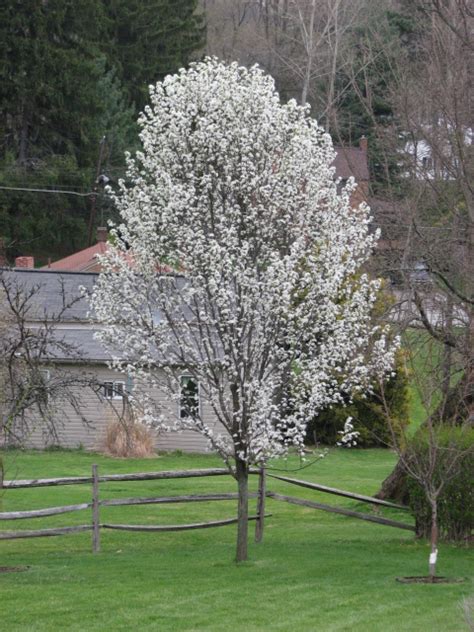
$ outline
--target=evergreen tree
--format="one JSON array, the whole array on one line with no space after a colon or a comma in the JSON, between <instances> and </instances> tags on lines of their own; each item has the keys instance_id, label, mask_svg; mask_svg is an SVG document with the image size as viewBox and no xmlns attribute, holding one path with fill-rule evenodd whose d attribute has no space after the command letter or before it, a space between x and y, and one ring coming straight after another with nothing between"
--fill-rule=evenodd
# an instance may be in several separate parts
<instances>
[{"instance_id":1,"label":"evergreen tree","mask_svg":"<svg viewBox=\"0 0 474 632\"><path fill-rule=\"evenodd\" d=\"M123 166L123 151L134 127L135 114L126 104L126 97L111 65L100 52L107 43L108 23L102 0L26 0L22 2L7 0L0 7L0 145L0 186L57 190L90 191L94 183L101 137L110 134L109 153L116 147ZM7 253L11 259L19 254L34 254L43 264L49 256L56 258L84 246L90 203L87 197L23 191L0 190L0 234L7 242Z\"/></svg>"},{"instance_id":2,"label":"evergreen tree","mask_svg":"<svg viewBox=\"0 0 474 632\"><path fill-rule=\"evenodd\" d=\"M398 182L399 161L397 155L400 144L400 137L389 137L394 128L395 116L390 95L396 82L394 70L401 59L408 59L416 55L416 41L419 35L416 30L414 21L409 9L402 4L400 11L389 10L382 4L375 7L368 3L367 8L368 14L350 35L353 41L351 63L341 69L337 81L341 96L338 107L337 126L330 130L332 135L342 143L355 144L363 134L368 138L371 179L375 191L382 189L390 182L392 186ZM386 148L390 146L389 155Z\"/></svg>"},{"instance_id":3,"label":"evergreen tree","mask_svg":"<svg viewBox=\"0 0 474 632\"><path fill-rule=\"evenodd\" d=\"M10 187L0 190L0 236L4 238L10 260L20 254L33 254L41 264L85 246L92 205L89 197L12 190L12 188L62 190L84 193L94 189L98 166L115 182L123 175L125 150L133 150L136 139L136 117L148 98L148 86L187 63L194 52L204 45L204 18L196 12L197 0L22 0L4 0L0 5L0 187ZM104 222L113 210L100 195L94 204L97 221Z\"/></svg>"},{"instance_id":4,"label":"evergreen tree","mask_svg":"<svg viewBox=\"0 0 474 632\"><path fill-rule=\"evenodd\" d=\"M55 259L68 254L84 246L89 208L89 198L66 194L50 193L42 193L37 190L62 191L70 190L78 192L90 189L93 178L92 170L80 169L72 155L55 155L42 160L40 165L36 164L34 168L26 169L17 165L14 160L3 161L0 170L0 186L11 187L7 190L0 190L0 235L5 241L8 259L12 261L18 255L34 255L37 264L45 264L49 257ZM16 187L36 189L37 191L11 190Z\"/></svg>"},{"instance_id":5,"label":"evergreen tree","mask_svg":"<svg viewBox=\"0 0 474 632\"><path fill-rule=\"evenodd\" d=\"M198 0L104 0L113 28L113 53L122 70L122 79L131 100L140 111L148 100L148 85L159 81L166 75L176 72L179 68L187 65L194 53L205 45L205 25L203 15L196 12Z\"/></svg>"},{"instance_id":6,"label":"evergreen tree","mask_svg":"<svg viewBox=\"0 0 474 632\"><path fill-rule=\"evenodd\" d=\"M80 166L90 164L90 153L95 144L93 119L101 109L96 90L97 75L95 62L98 52L98 44L103 33L105 16L98 0L26 0L20 3L13 0L5 0L0 9L0 117L4 140L1 150L2 157L11 152L19 165L29 166L36 160L55 154L74 154Z\"/></svg>"},{"instance_id":7,"label":"evergreen tree","mask_svg":"<svg viewBox=\"0 0 474 632\"><path fill-rule=\"evenodd\" d=\"M134 108L127 103L127 95L121 84L116 68L112 67L108 68L107 58L102 57L97 62L100 77L97 83L97 93L103 107L101 112L95 119L96 137L105 136L106 140L106 154L102 162L107 168L122 167L124 163L124 153L135 148L138 142L138 127L136 123L136 114Z\"/></svg>"}]
</instances>

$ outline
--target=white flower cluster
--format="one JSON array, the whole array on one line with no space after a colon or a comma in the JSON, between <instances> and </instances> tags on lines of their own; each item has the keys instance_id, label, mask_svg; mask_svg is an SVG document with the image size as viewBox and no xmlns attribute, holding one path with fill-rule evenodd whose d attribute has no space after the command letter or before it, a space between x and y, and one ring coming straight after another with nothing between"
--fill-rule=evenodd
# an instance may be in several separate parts
<instances>
[{"instance_id":1,"label":"white flower cluster","mask_svg":"<svg viewBox=\"0 0 474 632\"><path fill-rule=\"evenodd\" d=\"M220 422L218 431L201 415L170 421L177 408L173 405L152 414L148 400L148 420L174 427L190 427L201 432L226 459L238 458L258 464L294 445L302 448L307 420L328 403L340 401L340 393L366 389L372 377L390 371L394 353L387 343L386 332L373 326L370 315L379 286L360 271L377 239L369 233L369 210L366 204L351 210L349 199L355 185L352 181L338 194L331 164L335 156L330 136L294 100L281 105L272 79L257 67L249 69L208 58L150 88L151 104L140 118L142 151L128 161L127 179L114 199L123 221L113 232L115 244L103 260L103 269L91 300L96 318L104 325L98 336L120 359L116 366L132 374L145 393L154 385L166 390L168 401L176 401L180 375L185 371L199 381L204 405Z\"/></svg>"},{"instance_id":2,"label":"white flower cluster","mask_svg":"<svg viewBox=\"0 0 474 632\"><path fill-rule=\"evenodd\" d=\"M354 427L352 423L352 417L349 416L345 422L343 431L338 432L341 436L340 441L337 442L337 445L341 447L353 447L357 445L357 440L360 435L359 431L354 431Z\"/></svg>"}]
</instances>

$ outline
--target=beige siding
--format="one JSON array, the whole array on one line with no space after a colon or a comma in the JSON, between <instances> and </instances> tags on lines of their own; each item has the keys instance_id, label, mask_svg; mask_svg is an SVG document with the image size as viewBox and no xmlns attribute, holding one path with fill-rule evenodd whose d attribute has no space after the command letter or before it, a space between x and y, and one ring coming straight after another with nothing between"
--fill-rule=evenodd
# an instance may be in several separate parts
<instances>
[{"instance_id":1,"label":"beige siding","mask_svg":"<svg viewBox=\"0 0 474 632\"><path fill-rule=\"evenodd\" d=\"M100 399L90 388L82 387L76 392L81 404L82 413L88 422L87 426L69 404L56 415L55 422L58 438L44 436L40 422L35 424L36 428L26 441L26 445L30 447L41 448L51 445L59 445L68 448L100 449L101 442L105 432L107 421L113 418L114 414L109 403ZM187 430L182 432L156 432L156 450L170 451L179 450L186 452L206 452L208 448L206 439L197 432ZM113 371L104 366L91 366L84 369L95 374L100 381L125 380L123 375ZM202 413L206 422L216 428L218 422L209 407L202 403ZM157 391L152 395L156 402L163 401L165 395ZM71 371L81 371L76 367L70 367ZM117 400L117 409L121 408L121 402Z\"/></svg>"}]
</instances>

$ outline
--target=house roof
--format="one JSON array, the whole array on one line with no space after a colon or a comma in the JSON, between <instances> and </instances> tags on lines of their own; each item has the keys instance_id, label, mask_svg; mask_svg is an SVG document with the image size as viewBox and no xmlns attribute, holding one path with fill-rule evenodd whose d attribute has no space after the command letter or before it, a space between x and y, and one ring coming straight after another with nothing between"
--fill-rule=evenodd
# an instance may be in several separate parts
<instances>
[{"instance_id":1,"label":"house roof","mask_svg":"<svg viewBox=\"0 0 474 632\"><path fill-rule=\"evenodd\" d=\"M43 267L42 269L57 271L71 271L94 272L98 272L100 268L98 261L97 256L105 254L107 247L107 243L103 241L100 241L94 245Z\"/></svg>"},{"instance_id":2,"label":"house roof","mask_svg":"<svg viewBox=\"0 0 474 632\"><path fill-rule=\"evenodd\" d=\"M20 291L27 298L25 316L28 328L41 328L42 324L48 322L52 328L51 333L47 335L47 348L44 359L55 360L72 363L95 362L105 362L111 360L113 356L93 337L97 328L88 319L90 305L82 289L91 292L98 275L93 273L65 272L37 269L16 269L0 268L5 283L10 284L14 292Z\"/></svg>"},{"instance_id":3,"label":"house roof","mask_svg":"<svg viewBox=\"0 0 474 632\"><path fill-rule=\"evenodd\" d=\"M112 361L113 355L106 350L94 336L97 330L91 326L87 328L56 329L54 333L54 339L63 343L58 347L55 346L50 359L74 364L79 363L102 363ZM118 349L115 355L119 356Z\"/></svg>"},{"instance_id":4,"label":"house roof","mask_svg":"<svg viewBox=\"0 0 474 632\"><path fill-rule=\"evenodd\" d=\"M75 323L88 321L88 315L90 311L90 306L81 288L85 288L87 293L91 292L97 277L97 273L63 272L45 269L3 269L2 273L8 282L9 280L26 293L32 293L28 315L28 321L41 321L46 317L53 320L60 315L61 322Z\"/></svg>"},{"instance_id":5,"label":"house roof","mask_svg":"<svg viewBox=\"0 0 474 632\"><path fill-rule=\"evenodd\" d=\"M111 350L104 348L94 335L100 328L100 324L92 322L90 318L93 314L87 296L92 292L99 273L67 272L39 269L18 269L0 268L0 272L6 281L29 297L28 310L25 316L28 326L32 328L39 327L47 318L52 328L48 339L47 360L71 363L101 363L110 361L115 357L124 357L119 347ZM166 358L156 351L155 358L162 363ZM177 276L177 286L184 282L183 277ZM177 355L171 350L168 358L173 358ZM64 310L64 304L69 306ZM183 310L185 317L187 312Z\"/></svg>"},{"instance_id":6,"label":"house roof","mask_svg":"<svg viewBox=\"0 0 474 632\"><path fill-rule=\"evenodd\" d=\"M332 164L336 169L336 177L346 179L353 176L357 182L368 181L369 179L369 170L368 166L367 153L365 149L356 147L335 147L336 157Z\"/></svg>"}]
</instances>

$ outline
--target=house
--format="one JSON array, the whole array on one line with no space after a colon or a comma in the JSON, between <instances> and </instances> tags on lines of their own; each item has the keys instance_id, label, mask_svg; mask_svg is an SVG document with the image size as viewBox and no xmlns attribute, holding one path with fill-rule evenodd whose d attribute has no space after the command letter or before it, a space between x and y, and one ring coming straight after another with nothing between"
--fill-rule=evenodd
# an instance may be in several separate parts
<instances>
[{"instance_id":1,"label":"house","mask_svg":"<svg viewBox=\"0 0 474 632\"><path fill-rule=\"evenodd\" d=\"M341 179L343 184L350 176L355 179L357 186L351 197L351 204L354 208L362 202L367 202L369 198L369 182L370 178L369 174L368 157L368 142L365 137L361 137L358 147L350 146L343 147L339 146L335 146L336 157L333 163L336 177Z\"/></svg>"},{"instance_id":2,"label":"house","mask_svg":"<svg viewBox=\"0 0 474 632\"><path fill-rule=\"evenodd\" d=\"M40 361L44 363L48 378L54 379L54 366L67 373L70 386L80 404L80 413L67 402L55 410L54 435L44 432L44 425L34 418L38 413L33 409L28 411L30 424L35 430L22 438L27 446L40 448L46 445L59 445L70 448L83 447L87 449L98 448L105 434L107 423L122 416L127 397L133 393L133 383L130 378L109 368L108 363L114 358L94 337L98 327L90 318L90 307L85 293L91 292L98 276L98 272L59 271L47 269L35 269L31 267L32 258L17 260L17 266L14 270L6 269L2 271L25 296L29 295L28 319L24 324L33 331L43 327L47 319L54 324L54 338L49 338L51 353L44 353ZM180 432L156 433L156 448L160 450L178 450L196 452L204 452L208 446L205 438L197 432L187 430ZM177 417L181 417L197 405L208 425L215 425L212 412L204 402L199 401L199 393L187 376L182 375L180 399L175 405ZM156 389L151 395L156 402L165 402L165 395ZM56 314L62 314L58 323L54 320ZM68 306L64 310L64 300Z\"/></svg>"},{"instance_id":3,"label":"house","mask_svg":"<svg viewBox=\"0 0 474 632\"><path fill-rule=\"evenodd\" d=\"M420 180L456 180L458 172L463 168L463 161L472 149L474 142L474 128L460 125L453 125L447 120L440 118L435 125L427 124L420 124L416 134L407 134L404 146L401 152L403 156L404 176L408 178L414 178Z\"/></svg>"},{"instance_id":4,"label":"house","mask_svg":"<svg viewBox=\"0 0 474 632\"><path fill-rule=\"evenodd\" d=\"M62 410L58 418L57 435L53 441L65 447L83 446L92 449L99 446L108 422L119 417L128 396L133 394L133 384L129 378L109 368L108 364L113 358L94 337L97 327L89 317L89 305L81 288L90 293L100 271L99 256L107 250L107 229L99 228L97 232L97 244L35 270L33 257L17 257L15 264L15 269L9 273L27 290L34 286L38 288L33 297L35 305L32 313L52 312L59 307L60 287L69 299L77 299L72 309L64 312L56 328L56 334L78 353L71 354L57 354L51 359L52 363L66 367L71 374L79 376L85 373L94 376L95 389L81 385L78 394L82 408L81 413L88 423L84 423L80 416L72 409ZM336 148L337 154L334 164L337 177L343 182L353 175L358 184L351 198L354 206L368 198L369 178L367 159L367 141L362 139L358 148ZM208 425L218 425L212 411L199 398L199 387L183 374L180 386L181 390L173 413L179 418L197 406ZM188 430L180 432L169 432L156 435L156 449L201 452L207 449L207 441L201 434ZM46 440L39 428L27 438L27 444L37 447L44 446ZM165 395L157 390L151 394L155 401L164 400ZM30 327L41 327L41 318L27 323ZM117 357L121 356L118 348Z\"/></svg>"}]
</instances>

